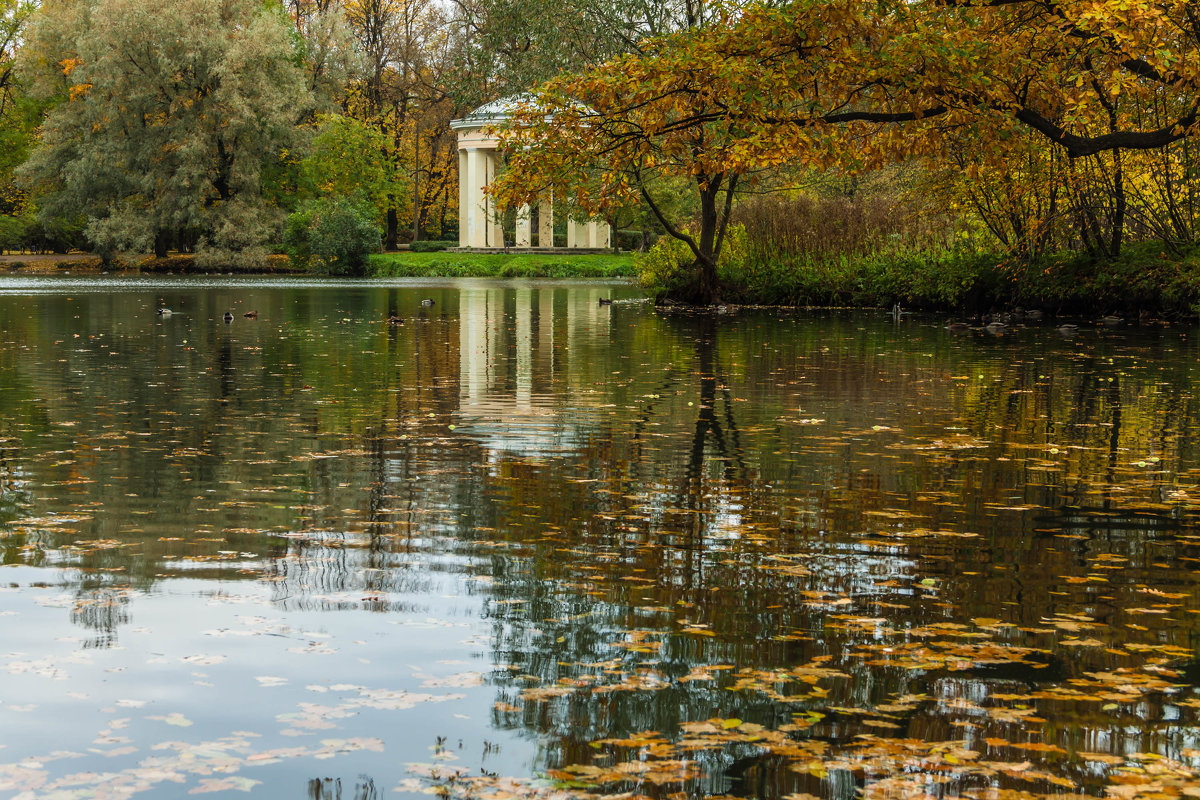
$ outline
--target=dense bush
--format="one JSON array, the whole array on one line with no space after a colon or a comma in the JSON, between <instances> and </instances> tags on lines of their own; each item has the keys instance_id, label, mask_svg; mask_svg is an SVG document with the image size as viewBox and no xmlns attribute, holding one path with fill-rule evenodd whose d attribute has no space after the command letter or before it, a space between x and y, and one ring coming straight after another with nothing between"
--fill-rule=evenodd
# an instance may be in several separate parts
<instances>
[{"instance_id":1,"label":"dense bush","mask_svg":"<svg viewBox=\"0 0 1200 800\"><path fill-rule=\"evenodd\" d=\"M671 236L662 236L648 251L635 255L639 283L644 288L657 295L674 294L688 284L696 257L687 243ZM747 254L746 231L744 226L736 224L729 226L718 262L718 272L724 282L728 282L730 274L743 272Z\"/></svg>"},{"instance_id":2,"label":"dense bush","mask_svg":"<svg viewBox=\"0 0 1200 800\"><path fill-rule=\"evenodd\" d=\"M634 251L641 252L654 242L658 235L650 234L640 229L617 229L615 233L615 241L618 249L624 251Z\"/></svg>"},{"instance_id":3,"label":"dense bush","mask_svg":"<svg viewBox=\"0 0 1200 800\"><path fill-rule=\"evenodd\" d=\"M1127 246L1118 259L1098 259L1082 253L1057 254L1033 261L995 252L980 252L964 240L961 244L918 221L889 220L881 206L838 203L789 204L795 215L762 204L754 217L739 212L750 224L731 224L718 265L722 301L743 304L889 307L898 302L907 308L975 313L1017 306L1059 313L1091 313L1110 310L1128 315L1147 313L1183 314L1200 312L1200 247L1174 253L1153 242ZM636 260L641 285L656 295L668 294L689 279L694 257L685 243L666 237Z\"/></svg>"},{"instance_id":4,"label":"dense bush","mask_svg":"<svg viewBox=\"0 0 1200 800\"><path fill-rule=\"evenodd\" d=\"M288 217L284 235L284 247L293 265L307 268L333 275L364 275L368 255L380 250L380 232L374 221L374 212L369 202L360 196L347 197L319 198Z\"/></svg>"},{"instance_id":5,"label":"dense bush","mask_svg":"<svg viewBox=\"0 0 1200 800\"><path fill-rule=\"evenodd\" d=\"M22 218L10 216L0 216L0 252L25 250L26 223Z\"/></svg>"},{"instance_id":6,"label":"dense bush","mask_svg":"<svg viewBox=\"0 0 1200 800\"><path fill-rule=\"evenodd\" d=\"M85 250L94 249L84 233L84 218L70 220L55 218L42 220L31 211L23 216L0 215L0 251L27 251L33 253L55 253L64 254L74 250Z\"/></svg>"},{"instance_id":7,"label":"dense bush","mask_svg":"<svg viewBox=\"0 0 1200 800\"><path fill-rule=\"evenodd\" d=\"M432 252L443 251L450 248L458 247L460 243L456 240L417 240L410 243L408 249L413 252Z\"/></svg>"}]
</instances>

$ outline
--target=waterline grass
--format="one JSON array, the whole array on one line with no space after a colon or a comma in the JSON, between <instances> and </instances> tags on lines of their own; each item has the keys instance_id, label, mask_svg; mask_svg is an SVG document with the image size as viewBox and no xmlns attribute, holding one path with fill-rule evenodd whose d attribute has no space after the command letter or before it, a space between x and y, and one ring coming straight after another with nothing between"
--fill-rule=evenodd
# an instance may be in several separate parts
<instances>
[{"instance_id":1,"label":"waterline grass","mask_svg":"<svg viewBox=\"0 0 1200 800\"><path fill-rule=\"evenodd\" d=\"M633 255L625 253L619 254L473 253L439 252L396 252L371 255L368 261L367 274L374 277L488 277L505 278L512 277L535 278L628 278L636 275Z\"/></svg>"},{"instance_id":2,"label":"waterline grass","mask_svg":"<svg viewBox=\"0 0 1200 800\"><path fill-rule=\"evenodd\" d=\"M897 253L858 256L788 257L759 252L729 264L722 271L729 302L777 305L867 306L888 307L897 302L909 308L965 313L1015 307L1036 308L1057 313L1102 313L1189 315L1200 311L1200 248L1171 253L1155 242L1127 246L1119 258L1099 260L1077 253L1054 254L1029 262L1007 255L948 251Z\"/></svg>"}]
</instances>

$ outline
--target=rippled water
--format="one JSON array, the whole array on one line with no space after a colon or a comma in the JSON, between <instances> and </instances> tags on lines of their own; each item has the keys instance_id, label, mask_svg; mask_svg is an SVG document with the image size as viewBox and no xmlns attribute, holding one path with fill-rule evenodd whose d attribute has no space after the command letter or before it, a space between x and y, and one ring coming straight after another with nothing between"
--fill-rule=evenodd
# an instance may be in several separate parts
<instances>
[{"instance_id":1,"label":"rippled water","mask_svg":"<svg viewBox=\"0 0 1200 800\"><path fill-rule=\"evenodd\" d=\"M620 284L37 279L0 278L0 797L171 797L241 789L256 797L369 798L438 793L504 799L512 793L868 797L966 796L994 800L1077 793L1125 798L1194 796L1200 781L1200 554L1195 331L1189 327L1082 327L1070 338L1049 326L949 333L938 320L820 312L658 313Z\"/></svg>"}]
</instances>

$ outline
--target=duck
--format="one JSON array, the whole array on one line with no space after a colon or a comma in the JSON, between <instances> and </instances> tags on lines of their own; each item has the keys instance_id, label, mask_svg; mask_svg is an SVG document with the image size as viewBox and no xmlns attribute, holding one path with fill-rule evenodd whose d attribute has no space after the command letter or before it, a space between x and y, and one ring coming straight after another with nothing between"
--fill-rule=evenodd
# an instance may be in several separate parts
<instances>
[{"instance_id":1,"label":"duck","mask_svg":"<svg viewBox=\"0 0 1200 800\"><path fill-rule=\"evenodd\" d=\"M1072 335L1078 332L1079 326L1071 323L1065 323L1058 326L1056 330L1061 334Z\"/></svg>"},{"instance_id":2,"label":"duck","mask_svg":"<svg viewBox=\"0 0 1200 800\"><path fill-rule=\"evenodd\" d=\"M994 334L1001 334L1005 332L1009 329L1009 325L1004 322L994 320L985 325L985 330Z\"/></svg>"},{"instance_id":3,"label":"duck","mask_svg":"<svg viewBox=\"0 0 1200 800\"><path fill-rule=\"evenodd\" d=\"M1044 317L1044 312L1036 309L1026 310L1024 314L1025 319L1029 320L1038 321L1042 320Z\"/></svg>"},{"instance_id":4,"label":"duck","mask_svg":"<svg viewBox=\"0 0 1200 800\"><path fill-rule=\"evenodd\" d=\"M959 322L952 322L945 326L947 331L956 332L970 331L971 327L967 322Z\"/></svg>"},{"instance_id":5,"label":"duck","mask_svg":"<svg viewBox=\"0 0 1200 800\"><path fill-rule=\"evenodd\" d=\"M258 310L254 310L243 313L243 317L249 319L257 319L259 315Z\"/></svg>"},{"instance_id":6,"label":"duck","mask_svg":"<svg viewBox=\"0 0 1200 800\"><path fill-rule=\"evenodd\" d=\"M167 307L158 307L156 310L156 314L164 317L172 315L173 311Z\"/></svg>"},{"instance_id":7,"label":"duck","mask_svg":"<svg viewBox=\"0 0 1200 800\"><path fill-rule=\"evenodd\" d=\"M425 298L420 301L420 306L425 307L432 307L435 305L435 301L430 298Z\"/></svg>"},{"instance_id":8,"label":"duck","mask_svg":"<svg viewBox=\"0 0 1200 800\"><path fill-rule=\"evenodd\" d=\"M228 324L232 322L234 318L232 312L226 311L223 316L223 319L226 324Z\"/></svg>"},{"instance_id":9,"label":"duck","mask_svg":"<svg viewBox=\"0 0 1200 800\"><path fill-rule=\"evenodd\" d=\"M599 297L598 300L598 305L602 306L606 305L610 305L614 302L612 298Z\"/></svg>"},{"instance_id":10,"label":"duck","mask_svg":"<svg viewBox=\"0 0 1200 800\"><path fill-rule=\"evenodd\" d=\"M1115 326L1121 324L1124 320L1124 318L1113 315L1107 315L1100 318L1099 322L1104 325L1109 326Z\"/></svg>"},{"instance_id":11,"label":"duck","mask_svg":"<svg viewBox=\"0 0 1200 800\"><path fill-rule=\"evenodd\" d=\"M391 325L400 325L404 324L404 319L394 314L389 316L386 322Z\"/></svg>"}]
</instances>

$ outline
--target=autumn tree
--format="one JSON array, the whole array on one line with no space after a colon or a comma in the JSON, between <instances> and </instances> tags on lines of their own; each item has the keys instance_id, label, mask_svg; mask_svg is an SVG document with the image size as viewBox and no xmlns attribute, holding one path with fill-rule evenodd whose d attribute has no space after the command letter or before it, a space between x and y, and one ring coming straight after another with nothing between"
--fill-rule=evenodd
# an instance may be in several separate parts
<instances>
[{"instance_id":1,"label":"autumn tree","mask_svg":"<svg viewBox=\"0 0 1200 800\"><path fill-rule=\"evenodd\" d=\"M1200 28L1193 3L1170 0L981 0L859 3L846 0L796 0L781 6L735 10L710 25L661 38L634 55L622 56L581 75L551 80L509 132L513 167L500 192L514 203L528 195L521 184L566 186L594 168L605 176L605 192L582 200L596 209L636 194L653 207L654 199L643 190L646 175L661 171L693 175L702 204L695 236L676 224L667 229L694 253L696 274L688 299L710 300L717 292L715 265L726 217L717 194L753 171L791 162L853 170L914 157L942 158L968 128L980 148L1000 148L1016 127L1031 132L1064 155L1067 170L1078 178L1072 197L1078 225L1100 254L1120 252L1126 212L1125 175L1129 152L1156 150L1196 135L1200 101ZM1079 201L1102 186L1109 202L1102 220L1095 203Z\"/></svg>"},{"instance_id":2,"label":"autumn tree","mask_svg":"<svg viewBox=\"0 0 1200 800\"><path fill-rule=\"evenodd\" d=\"M426 182L432 169L422 170L422 164L432 164L437 143L445 150L445 142L425 141L432 125L441 134L451 114L438 115L434 110L445 105L445 90L438 77L445 22L443 9L429 0L349 0L346 14L365 65L359 79L352 84L345 104L347 112L377 130L398 186L409 188L391 193L386 213L385 248L394 249L400 241L402 216L412 215L414 236L419 232Z\"/></svg>"},{"instance_id":3,"label":"autumn tree","mask_svg":"<svg viewBox=\"0 0 1200 800\"><path fill-rule=\"evenodd\" d=\"M25 25L34 8L31 3L20 0L0 0L0 118L4 115L15 101L16 75L16 55Z\"/></svg>"},{"instance_id":4,"label":"autumn tree","mask_svg":"<svg viewBox=\"0 0 1200 800\"><path fill-rule=\"evenodd\" d=\"M466 31L453 89L463 102L475 106L499 97L520 94L564 73L575 74L628 53L645 53L659 37L679 31L696 30L723 16L725 10L745 3L687 0L457 0L457 21Z\"/></svg>"},{"instance_id":5,"label":"autumn tree","mask_svg":"<svg viewBox=\"0 0 1200 800\"><path fill-rule=\"evenodd\" d=\"M145 0L61 0L45 5L33 25L27 61L42 93L66 90L67 100L51 110L40 131L40 143L21 172L39 194L40 212L45 215L86 214L88 238L100 251L153 249L161 257L172 243L196 241L209 259L257 258L277 231L281 213L264 200L260 190L264 166L275 162L296 139L297 123L314 106L301 55L282 9L251 0L185 0L165 6Z\"/></svg>"}]
</instances>

